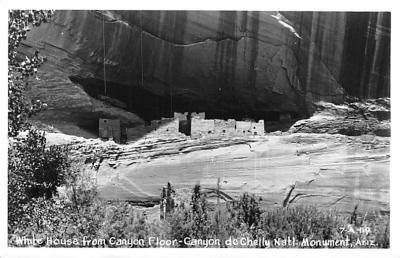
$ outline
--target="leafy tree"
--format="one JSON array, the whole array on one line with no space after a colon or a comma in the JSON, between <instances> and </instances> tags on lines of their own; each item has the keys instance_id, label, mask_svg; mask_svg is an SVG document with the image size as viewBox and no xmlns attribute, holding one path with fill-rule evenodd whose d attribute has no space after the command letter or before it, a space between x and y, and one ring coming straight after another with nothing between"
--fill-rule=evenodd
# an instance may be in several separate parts
<instances>
[{"instance_id":1,"label":"leafy tree","mask_svg":"<svg viewBox=\"0 0 400 258\"><path fill-rule=\"evenodd\" d=\"M57 187L63 183L65 174L69 167L69 163L67 155L67 151L64 147L54 146L46 147L46 140L44 134L39 132L31 127L27 120L30 116L39 111L44 107L40 100L33 101L29 101L26 95L27 78L33 75L37 72L37 68L42 64L45 59L39 56L39 52L36 50L33 57L18 58L17 49L21 42L25 39L30 26L38 26L42 23L48 21L52 15L52 11L33 10L10 10L8 18L8 95L9 99L8 106L8 131L9 141L8 164L8 204L9 228L20 222L21 215L24 211L24 206L33 198L43 197L49 199L56 191ZM26 136L18 136L23 130L29 129Z\"/></svg>"},{"instance_id":2,"label":"leafy tree","mask_svg":"<svg viewBox=\"0 0 400 258\"><path fill-rule=\"evenodd\" d=\"M201 193L201 189L200 184L196 184L193 190L191 206L192 206L192 211L193 231L193 237L201 238L206 236L205 235L209 226L209 220L208 222L209 217L207 213L207 205L208 207L207 201L204 195L202 194Z\"/></svg>"},{"instance_id":3,"label":"leafy tree","mask_svg":"<svg viewBox=\"0 0 400 258\"><path fill-rule=\"evenodd\" d=\"M12 137L17 135L22 130L29 129L29 125L26 120L35 113L45 107L39 100L33 101L29 101L25 94L25 92L27 85L27 78L33 75L37 72L37 68L42 64L45 59L39 56L38 50L33 57L26 57L22 60L18 58L16 50L20 44L26 37L30 25L37 26L44 22L48 21L52 15L52 11L31 10L10 10L8 20L8 95L9 99L8 104L8 135Z\"/></svg>"},{"instance_id":4,"label":"leafy tree","mask_svg":"<svg viewBox=\"0 0 400 258\"><path fill-rule=\"evenodd\" d=\"M46 141L44 134L32 129L28 133L23 139L19 139L10 143L8 155L9 162L8 167L8 208L9 222L12 224L17 223L23 212L22 206L27 203L33 198L43 197L47 199L51 198L56 191L58 186L64 183L66 173L68 173L70 164L68 159L66 147L58 146L51 146L46 149Z\"/></svg>"}]
</instances>

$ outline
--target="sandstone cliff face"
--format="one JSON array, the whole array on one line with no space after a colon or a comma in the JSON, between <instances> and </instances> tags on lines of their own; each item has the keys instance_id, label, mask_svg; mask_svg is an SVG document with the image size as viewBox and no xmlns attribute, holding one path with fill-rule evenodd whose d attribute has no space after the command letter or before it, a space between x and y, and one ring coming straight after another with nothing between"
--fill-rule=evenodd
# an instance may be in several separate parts
<instances>
[{"instance_id":1,"label":"sandstone cliff face","mask_svg":"<svg viewBox=\"0 0 400 258\"><path fill-rule=\"evenodd\" d=\"M40 48L42 54L48 57L48 62L62 70L73 82L79 83L88 94L95 97L105 95L123 102L127 109L148 120L169 115L174 111L205 111L214 118L236 118L249 117L257 119L275 119L277 113L285 112L295 115L305 115L309 113L312 102L322 100L337 103L342 102L346 93L363 98L389 96L390 46L390 13L359 13L273 12L175 11L57 11L53 21L32 30L21 52L29 52L31 46Z\"/></svg>"},{"instance_id":2,"label":"sandstone cliff face","mask_svg":"<svg viewBox=\"0 0 400 258\"><path fill-rule=\"evenodd\" d=\"M157 133L151 133L133 143L126 145L119 145L111 141L105 142L98 139L86 139L74 136L69 137L56 133L46 133L47 144L70 144L73 159L77 158L86 161L80 167L96 175L97 189L100 197L106 200L128 200L136 202L159 203L160 191L166 182L171 182L176 189L187 191L185 196L189 196L194 182L200 182L203 189L215 189L218 178L223 182L220 187L223 192L236 199L244 192L252 193L263 198L261 204L265 208L299 205L314 205L323 209L334 209L351 215L356 204L361 215L375 211L388 215L390 209L389 181L390 173L390 138L371 135L355 137L340 135L302 133L239 137L206 137L194 140L187 140L187 136L180 134L161 135Z\"/></svg>"}]
</instances>

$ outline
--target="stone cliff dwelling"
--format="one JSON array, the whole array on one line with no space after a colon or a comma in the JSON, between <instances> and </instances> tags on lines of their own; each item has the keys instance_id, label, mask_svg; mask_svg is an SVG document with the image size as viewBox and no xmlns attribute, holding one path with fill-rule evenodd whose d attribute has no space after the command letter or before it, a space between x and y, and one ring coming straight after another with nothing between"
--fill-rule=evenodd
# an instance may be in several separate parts
<instances>
[{"instance_id":1,"label":"stone cliff dwelling","mask_svg":"<svg viewBox=\"0 0 400 258\"><path fill-rule=\"evenodd\" d=\"M264 135L265 131L265 127L264 120L254 121L237 121L233 119L224 120L220 119L205 119L205 112L198 113L192 112L190 115L188 112L182 113L175 112L173 118L163 118L160 120L152 120L149 125L142 125L132 128L121 128L120 121L117 119L109 119L99 118L99 138L113 140L118 143L123 142L128 142L139 138L148 133L156 131L161 135L175 135L181 133L190 136L194 139L196 139L207 136L220 135L230 135L234 136L243 135Z\"/></svg>"},{"instance_id":2,"label":"stone cliff dwelling","mask_svg":"<svg viewBox=\"0 0 400 258\"><path fill-rule=\"evenodd\" d=\"M103 139L113 140L118 143L121 141L121 133L120 120L118 119L108 119L100 118L99 121L99 136L102 140Z\"/></svg>"}]
</instances>

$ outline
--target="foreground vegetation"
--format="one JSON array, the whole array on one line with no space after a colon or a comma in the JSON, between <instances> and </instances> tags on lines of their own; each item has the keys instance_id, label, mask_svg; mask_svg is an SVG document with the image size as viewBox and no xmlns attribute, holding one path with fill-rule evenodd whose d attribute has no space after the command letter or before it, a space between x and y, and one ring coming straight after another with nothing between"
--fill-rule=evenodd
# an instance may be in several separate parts
<instances>
[{"instance_id":1,"label":"foreground vegetation","mask_svg":"<svg viewBox=\"0 0 400 258\"><path fill-rule=\"evenodd\" d=\"M389 217L376 214L365 215L354 213L349 217L333 211L320 210L312 206L302 206L286 208L274 208L262 210L256 197L244 193L239 200L217 205L208 202L199 185L195 185L191 196L185 200L175 203L172 189L171 195L163 195L162 208L160 212L162 219L157 216L149 216L144 209L136 207L126 202L112 203L100 201L92 189L85 189L70 186L63 197L57 195L50 199L36 198L23 206L24 213L19 221L9 230L9 246L87 247L227 247L284 248L389 248ZM23 237L39 239L36 243L27 241L22 242Z\"/></svg>"}]
</instances>

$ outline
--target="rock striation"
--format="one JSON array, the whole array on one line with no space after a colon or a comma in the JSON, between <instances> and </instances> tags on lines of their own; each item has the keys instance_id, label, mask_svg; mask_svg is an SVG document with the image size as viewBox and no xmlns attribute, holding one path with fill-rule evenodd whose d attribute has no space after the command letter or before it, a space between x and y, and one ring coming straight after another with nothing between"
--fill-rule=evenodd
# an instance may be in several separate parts
<instances>
[{"instance_id":1,"label":"rock striation","mask_svg":"<svg viewBox=\"0 0 400 258\"><path fill-rule=\"evenodd\" d=\"M290 133L318 133L341 134L351 136L359 136L365 134L370 134L389 137L391 135L390 122L391 115L390 110L390 98L381 98L379 99L371 99L365 102L353 102L341 105L337 105L330 103L322 102L318 102L314 104L316 111L313 116L307 119L297 121L289 130Z\"/></svg>"},{"instance_id":2,"label":"rock striation","mask_svg":"<svg viewBox=\"0 0 400 258\"><path fill-rule=\"evenodd\" d=\"M350 214L357 204L360 212L375 211L386 213L390 211L389 197L390 157L390 138L368 135L353 137L343 135L299 133L261 136L231 137L207 137L194 140L182 134L166 135L161 136L157 133L151 133L136 141L126 145L118 145L111 141L104 142L98 139L86 139L74 136L67 137L58 133L47 133L47 144L69 144L71 149L71 157L84 160L80 168L96 175L99 196L107 200L127 200L135 202L159 202L160 192L167 182L171 182L178 189L188 189L189 193L196 182L200 182L203 189L215 189L219 177L221 181L220 189L233 198L237 198L244 192L253 193L262 198L263 207L277 207L299 205L315 205L322 208L339 210Z\"/></svg>"},{"instance_id":3,"label":"rock striation","mask_svg":"<svg viewBox=\"0 0 400 258\"><path fill-rule=\"evenodd\" d=\"M288 113L295 117L309 114L313 107L311 103L321 100L340 104L347 94L361 98L390 96L390 13L296 12L214 11L87 11L71 10L56 12L52 22L32 29L20 50L23 54L30 53L38 47L51 64L57 67L75 83L81 85L86 93L95 98L105 97L123 105L128 110L147 120L158 119L162 116L173 116L173 111L205 111L213 118L234 118L273 119L277 113Z\"/></svg>"}]
</instances>

